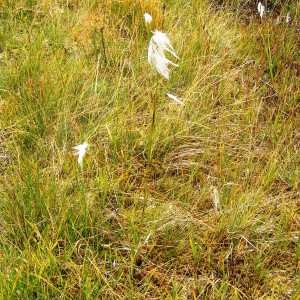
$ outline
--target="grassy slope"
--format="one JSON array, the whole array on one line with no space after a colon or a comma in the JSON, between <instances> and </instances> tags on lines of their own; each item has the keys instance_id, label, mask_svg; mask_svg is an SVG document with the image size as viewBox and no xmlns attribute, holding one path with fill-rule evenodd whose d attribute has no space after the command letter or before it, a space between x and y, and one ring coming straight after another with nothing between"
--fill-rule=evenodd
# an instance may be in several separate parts
<instances>
[{"instance_id":1,"label":"grassy slope","mask_svg":"<svg viewBox=\"0 0 300 300\"><path fill-rule=\"evenodd\" d=\"M1 180L0 293L2 299L191 299L296 299L300 287L297 278L300 252L299 235L299 108L299 35L296 31L299 4L291 5L293 22L289 27L284 23L276 25L272 16L262 23L254 14L246 19L242 11L227 9L218 10L203 1L168 0L164 19L161 1L66 1L6 1L0 7L0 87L1 133L0 138ZM146 9L154 16L153 28L163 28L169 34L181 58L180 67L173 71L170 82L163 81L149 66L146 58L150 29L146 29L141 16ZM70 147L86 140L91 144L82 173L78 167ZM169 102L164 94L170 90L184 98L186 104L183 108ZM213 189L219 192L221 210L215 212L212 199ZM151 127L154 101L156 105L155 128ZM283 19L288 7L284 5L281 11Z\"/></svg>"}]
</instances>

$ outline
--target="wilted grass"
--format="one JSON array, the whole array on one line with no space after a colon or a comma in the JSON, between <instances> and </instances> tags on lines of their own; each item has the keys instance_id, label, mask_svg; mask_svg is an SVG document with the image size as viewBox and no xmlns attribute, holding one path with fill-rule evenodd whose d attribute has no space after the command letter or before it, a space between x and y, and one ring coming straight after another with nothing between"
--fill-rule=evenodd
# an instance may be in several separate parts
<instances>
[{"instance_id":1,"label":"wilted grass","mask_svg":"<svg viewBox=\"0 0 300 300\"><path fill-rule=\"evenodd\" d=\"M1 195L0 242L0 299L298 299L300 291L299 278L299 177L300 173L299 58L299 3L273 0L275 9L261 22L251 1L246 8L241 1L215 2L207 1L120 1L7 1L0 5L0 162ZM168 33L181 59L179 68L173 70L170 82L162 80L147 63L147 46L151 33L144 25L143 14L147 10L154 18L151 29L158 28ZM72 152L72 146L87 140L90 146L81 171ZM184 108L172 103L165 95L169 90L184 99ZM285 14L291 10L292 24L285 24ZM219 197L219 208L213 207L216 193ZM153 102L157 104L153 123Z\"/></svg>"}]
</instances>

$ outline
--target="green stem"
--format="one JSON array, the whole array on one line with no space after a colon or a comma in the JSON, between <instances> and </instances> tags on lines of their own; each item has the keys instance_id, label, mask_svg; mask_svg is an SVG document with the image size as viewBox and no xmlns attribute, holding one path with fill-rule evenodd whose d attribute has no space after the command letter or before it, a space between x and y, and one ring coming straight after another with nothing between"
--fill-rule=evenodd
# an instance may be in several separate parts
<instances>
[{"instance_id":1,"label":"green stem","mask_svg":"<svg viewBox=\"0 0 300 300\"><path fill-rule=\"evenodd\" d=\"M156 101L156 97L152 95L152 116L151 129L152 133L155 128L156 118L156 106L157 108Z\"/></svg>"},{"instance_id":2,"label":"green stem","mask_svg":"<svg viewBox=\"0 0 300 300\"><path fill-rule=\"evenodd\" d=\"M107 61L109 60L107 60L106 49L105 45L104 32L104 28L101 28L101 40L103 51L103 53L105 65L107 65Z\"/></svg>"}]
</instances>

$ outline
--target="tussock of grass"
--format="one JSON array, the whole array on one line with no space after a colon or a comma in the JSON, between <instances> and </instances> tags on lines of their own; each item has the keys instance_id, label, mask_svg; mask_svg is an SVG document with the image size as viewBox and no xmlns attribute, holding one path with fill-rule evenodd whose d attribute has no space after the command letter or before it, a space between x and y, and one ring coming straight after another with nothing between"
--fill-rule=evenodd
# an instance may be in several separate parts
<instances>
[{"instance_id":1,"label":"tussock of grass","mask_svg":"<svg viewBox=\"0 0 300 300\"><path fill-rule=\"evenodd\" d=\"M270 3L271 10L262 22L257 14L254 2L234 1L178 1L20 1L2 1L0 8L0 159L1 227L0 244L0 294L3 299L286 299L298 299L299 291L299 145L299 23L299 5L293 2L277 1ZM181 58L168 83L160 78L147 63L147 45L153 28L162 29L169 34ZM72 146L87 140L90 145L81 171L72 152ZM164 95L171 90L185 101L184 107L177 106ZM146 10L154 17L152 28L145 27L143 15ZM276 22L278 15L283 20L288 10L292 14L292 23ZM219 195L219 208L214 207L215 192ZM156 105L155 123L153 125L153 105L155 99Z\"/></svg>"}]
</instances>

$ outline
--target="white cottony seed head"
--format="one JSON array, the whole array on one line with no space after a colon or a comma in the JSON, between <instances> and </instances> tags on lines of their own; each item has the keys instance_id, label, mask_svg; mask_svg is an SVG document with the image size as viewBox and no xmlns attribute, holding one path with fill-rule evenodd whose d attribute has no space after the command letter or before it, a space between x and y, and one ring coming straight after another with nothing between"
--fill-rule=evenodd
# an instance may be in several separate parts
<instances>
[{"instance_id":1,"label":"white cottony seed head","mask_svg":"<svg viewBox=\"0 0 300 300\"><path fill-rule=\"evenodd\" d=\"M168 99L170 99L176 103L182 105L184 105L183 101L178 97L170 93L165 94L170 98Z\"/></svg>"},{"instance_id":2,"label":"white cottony seed head","mask_svg":"<svg viewBox=\"0 0 300 300\"><path fill-rule=\"evenodd\" d=\"M178 66L178 65L171 61L165 56L165 52L168 52L178 59L178 57L168 37L165 33L158 31L154 31L153 35L149 43L148 50L148 61L157 71L159 73L165 78L166 78L168 81L170 72L169 67L169 65Z\"/></svg>"},{"instance_id":3,"label":"white cottony seed head","mask_svg":"<svg viewBox=\"0 0 300 300\"><path fill-rule=\"evenodd\" d=\"M146 12L145 14L144 12L144 19L146 24L150 24L151 23L153 18L152 17L150 14Z\"/></svg>"},{"instance_id":4,"label":"white cottony seed head","mask_svg":"<svg viewBox=\"0 0 300 300\"><path fill-rule=\"evenodd\" d=\"M262 19L265 13L265 7L260 1L258 4L258 7L257 8L260 16Z\"/></svg>"},{"instance_id":5,"label":"white cottony seed head","mask_svg":"<svg viewBox=\"0 0 300 300\"><path fill-rule=\"evenodd\" d=\"M74 154L78 156L78 163L82 169L83 165L83 159L86 153L88 147L88 143L84 142L83 144L80 144L73 147L74 151L75 150Z\"/></svg>"}]
</instances>

